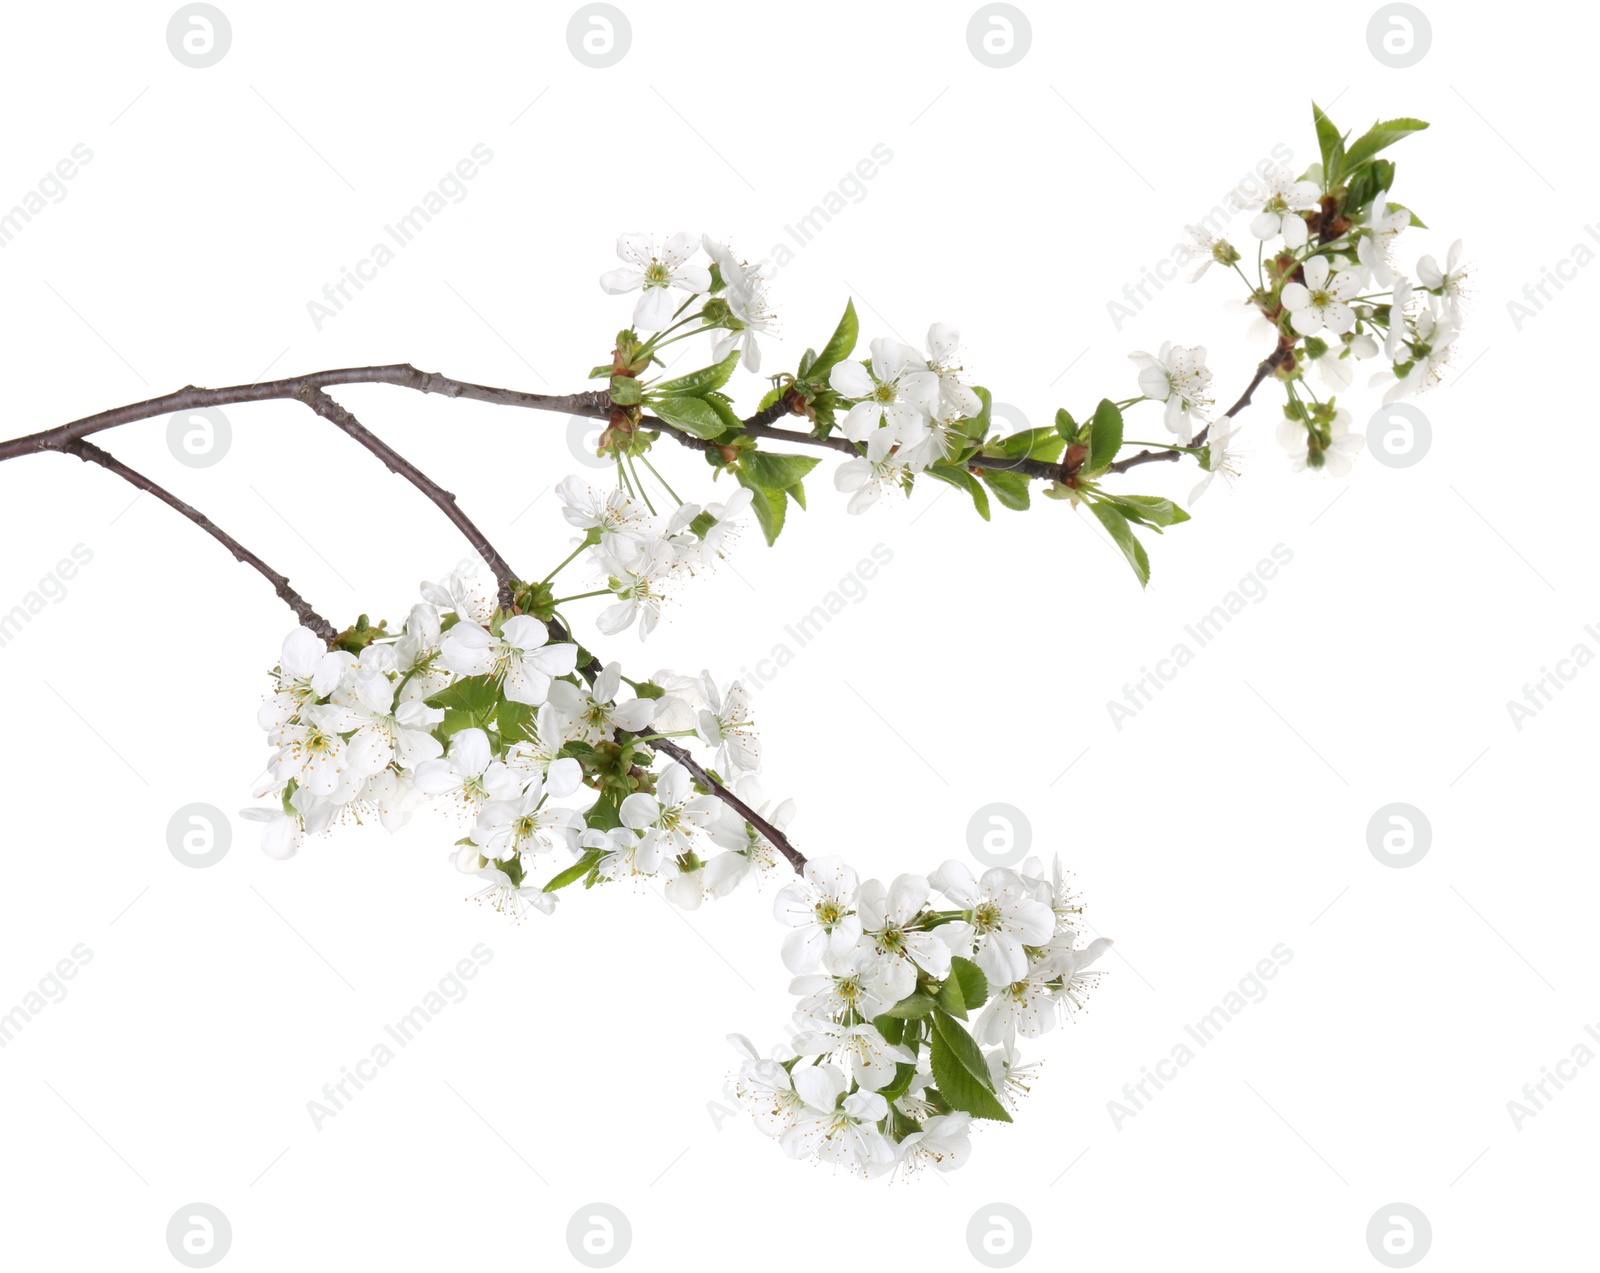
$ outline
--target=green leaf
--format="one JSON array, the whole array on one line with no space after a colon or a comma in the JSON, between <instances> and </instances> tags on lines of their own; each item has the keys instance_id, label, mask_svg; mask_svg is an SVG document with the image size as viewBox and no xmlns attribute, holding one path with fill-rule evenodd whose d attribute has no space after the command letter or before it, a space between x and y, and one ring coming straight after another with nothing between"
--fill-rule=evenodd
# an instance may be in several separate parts
<instances>
[{"instance_id":1,"label":"green leaf","mask_svg":"<svg viewBox=\"0 0 1600 1273\"><path fill-rule=\"evenodd\" d=\"M615 829L621 825L619 810L623 795L614 788L607 788L584 815L585 825L592 829L605 830Z\"/></svg>"},{"instance_id":2,"label":"green leaf","mask_svg":"<svg viewBox=\"0 0 1600 1273\"><path fill-rule=\"evenodd\" d=\"M1077 441L1079 437L1080 428L1068 411L1064 408L1059 408L1055 415L1054 426L1056 431L1067 444Z\"/></svg>"},{"instance_id":3,"label":"green leaf","mask_svg":"<svg viewBox=\"0 0 1600 1273\"><path fill-rule=\"evenodd\" d=\"M548 893L557 891L581 879L588 874L605 854L603 849L592 848L585 851L582 857L572 865L560 872L543 887L543 891Z\"/></svg>"},{"instance_id":4,"label":"green leaf","mask_svg":"<svg viewBox=\"0 0 1600 1273\"><path fill-rule=\"evenodd\" d=\"M658 383L652 386L650 391L653 396L682 396L703 397L707 392L720 389L728 381L740 358L740 352L736 350L719 363L671 380Z\"/></svg>"},{"instance_id":5,"label":"green leaf","mask_svg":"<svg viewBox=\"0 0 1600 1273\"><path fill-rule=\"evenodd\" d=\"M658 400L652 399L649 404L662 420L694 436L706 439L714 438L725 432L728 426L722 416L711 403L696 397L671 396Z\"/></svg>"},{"instance_id":6,"label":"green leaf","mask_svg":"<svg viewBox=\"0 0 1600 1273\"><path fill-rule=\"evenodd\" d=\"M881 1015L874 1018L872 1023L890 1044L899 1044L903 1041L906 1025L905 1019L892 1017L885 1015Z\"/></svg>"},{"instance_id":7,"label":"green leaf","mask_svg":"<svg viewBox=\"0 0 1600 1273\"><path fill-rule=\"evenodd\" d=\"M926 994L913 993L885 1011L882 1015L893 1018L908 1019L918 1019L926 1016L935 1009L935 1000Z\"/></svg>"},{"instance_id":8,"label":"green leaf","mask_svg":"<svg viewBox=\"0 0 1600 1273\"><path fill-rule=\"evenodd\" d=\"M838 325L822 351L805 370L804 375L808 382L814 384L825 384L834 365L846 358L853 352L858 336L859 324L852 300L847 300L846 309Z\"/></svg>"},{"instance_id":9,"label":"green leaf","mask_svg":"<svg viewBox=\"0 0 1600 1273\"><path fill-rule=\"evenodd\" d=\"M1053 461L1059 457L1066 444L1054 427L1028 429L1002 439L999 444L1001 452L1008 458L1029 458L1047 461Z\"/></svg>"},{"instance_id":10,"label":"green leaf","mask_svg":"<svg viewBox=\"0 0 1600 1273\"><path fill-rule=\"evenodd\" d=\"M1029 480L1026 476L1013 472L985 468L981 477L1004 506L1019 511L1028 509L1030 501Z\"/></svg>"},{"instance_id":11,"label":"green leaf","mask_svg":"<svg viewBox=\"0 0 1600 1273\"><path fill-rule=\"evenodd\" d=\"M982 406L977 416L965 418L957 424L957 429L976 443L982 444L987 437L992 420L992 394L983 386L973 386L974 391L981 401Z\"/></svg>"},{"instance_id":12,"label":"green leaf","mask_svg":"<svg viewBox=\"0 0 1600 1273\"><path fill-rule=\"evenodd\" d=\"M1146 552L1135 536L1124 514L1110 502L1096 501L1090 504L1092 510L1127 559L1143 587L1147 586L1149 578L1149 564Z\"/></svg>"},{"instance_id":13,"label":"green leaf","mask_svg":"<svg viewBox=\"0 0 1600 1273\"><path fill-rule=\"evenodd\" d=\"M768 491L786 491L800 482L821 460L816 457L771 453L748 449L741 455L737 466L755 486Z\"/></svg>"},{"instance_id":14,"label":"green leaf","mask_svg":"<svg viewBox=\"0 0 1600 1273\"><path fill-rule=\"evenodd\" d=\"M534 733L532 727L536 712L535 708L530 705L506 700L501 703L496 713L496 729L502 740L508 744L532 738Z\"/></svg>"},{"instance_id":15,"label":"green leaf","mask_svg":"<svg viewBox=\"0 0 1600 1273\"><path fill-rule=\"evenodd\" d=\"M462 678L426 700L427 705L434 708L453 709L463 712L479 720L487 720L499 698L498 689L492 676L483 675Z\"/></svg>"},{"instance_id":16,"label":"green leaf","mask_svg":"<svg viewBox=\"0 0 1600 1273\"><path fill-rule=\"evenodd\" d=\"M978 479L965 468L945 463L938 463L930 466L926 471L928 475L956 487L967 491L971 496L979 514L985 521L990 520L990 507L987 494Z\"/></svg>"},{"instance_id":17,"label":"green leaf","mask_svg":"<svg viewBox=\"0 0 1600 1273\"><path fill-rule=\"evenodd\" d=\"M1342 175L1345 154L1342 136L1325 112L1313 101L1314 120L1321 156L1324 189L1330 190L1338 184Z\"/></svg>"},{"instance_id":18,"label":"green leaf","mask_svg":"<svg viewBox=\"0 0 1600 1273\"><path fill-rule=\"evenodd\" d=\"M637 378L630 376L621 376L613 375L609 385L609 395L613 403L624 406L637 405L642 399L642 387Z\"/></svg>"},{"instance_id":19,"label":"green leaf","mask_svg":"<svg viewBox=\"0 0 1600 1273\"><path fill-rule=\"evenodd\" d=\"M1121 412L1110 400L1102 399L1098 405L1091 424L1089 443L1090 451L1085 468L1089 475L1104 471L1114 462L1122 445L1123 433L1123 420Z\"/></svg>"},{"instance_id":20,"label":"green leaf","mask_svg":"<svg viewBox=\"0 0 1600 1273\"><path fill-rule=\"evenodd\" d=\"M1345 170L1352 173L1371 160L1381 151L1414 133L1425 129L1429 126L1426 122L1412 118L1399 118L1379 122L1349 147L1345 157Z\"/></svg>"},{"instance_id":21,"label":"green leaf","mask_svg":"<svg viewBox=\"0 0 1600 1273\"><path fill-rule=\"evenodd\" d=\"M995 1095L989 1071L980 1047L952 1016L942 1011L933 1015L934 1030L931 1040L931 1059L933 1076L940 1093L953 1109L965 1111L975 1117L1010 1122L1011 1117Z\"/></svg>"},{"instance_id":22,"label":"green leaf","mask_svg":"<svg viewBox=\"0 0 1600 1273\"><path fill-rule=\"evenodd\" d=\"M1190 520L1189 514L1169 499L1162 497L1131 495L1108 496L1102 493L1100 499L1118 509L1129 521L1157 529Z\"/></svg>"},{"instance_id":23,"label":"green leaf","mask_svg":"<svg viewBox=\"0 0 1600 1273\"><path fill-rule=\"evenodd\" d=\"M943 1011L953 1016L965 1019L967 1014L961 986L958 978L950 977L941 984L936 996L938 1007Z\"/></svg>"},{"instance_id":24,"label":"green leaf","mask_svg":"<svg viewBox=\"0 0 1600 1273\"><path fill-rule=\"evenodd\" d=\"M896 1068L895 1078L878 1093L891 1105L908 1091L917 1073L917 1067L913 1064L898 1062Z\"/></svg>"},{"instance_id":25,"label":"green leaf","mask_svg":"<svg viewBox=\"0 0 1600 1273\"><path fill-rule=\"evenodd\" d=\"M757 485L742 471L737 471L736 476L740 484L751 490L753 495L752 509L769 546L773 545L781 532L785 521L787 506L787 495L782 491L769 491Z\"/></svg>"},{"instance_id":26,"label":"green leaf","mask_svg":"<svg viewBox=\"0 0 1600 1273\"><path fill-rule=\"evenodd\" d=\"M952 970L949 980L959 982L964 1005L970 1009L975 1009L983 1004L989 997L989 988L986 976L975 963L965 958L957 956L952 958Z\"/></svg>"}]
</instances>

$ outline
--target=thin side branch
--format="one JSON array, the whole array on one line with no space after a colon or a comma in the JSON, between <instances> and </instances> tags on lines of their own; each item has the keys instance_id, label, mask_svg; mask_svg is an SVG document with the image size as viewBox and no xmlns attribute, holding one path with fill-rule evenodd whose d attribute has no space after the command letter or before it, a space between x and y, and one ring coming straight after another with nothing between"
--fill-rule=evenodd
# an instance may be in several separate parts
<instances>
[{"instance_id":1,"label":"thin side branch","mask_svg":"<svg viewBox=\"0 0 1600 1273\"><path fill-rule=\"evenodd\" d=\"M789 842L785 834L709 774L686 750L670 740L659 739L650 741L649 746L665 753L684 766L701 785L736 812L765 837L782 854L797 873L802 872L808 860Z\"/></svg>"},{"instance_id":2,"label":"thin side branch","mask_svg":"<svg viewBox=\"0 0 1600 1273\"><path fill-rule=\"evenodd\" d=\"M511 610L513 587L517 579L509 565L474 522L461 511L453 494L446 490L363 426L356 417L318 387L308 386L298 396L315 412L332 423L383 461L390 470L408 480L428 497L462 533L488 564L498 583L501 606Z\"/></svg>"},{"instance_id":3,"label":"thin side branch","mask_svg":"<svg viewBox=\"0 0 1600 1273\"><path fill-rule=\"evenodd\" d=\"M220 528L208 517L172 493L91 443L78 439L56 448L62 452L99 465L143 491L153 495L179 512L228 549L236 560L253 568L272 584L277 595L293 609L303 625L331 644L337 635L336 630L291 586L290 581Z\"/></svg>"}]
</instances>

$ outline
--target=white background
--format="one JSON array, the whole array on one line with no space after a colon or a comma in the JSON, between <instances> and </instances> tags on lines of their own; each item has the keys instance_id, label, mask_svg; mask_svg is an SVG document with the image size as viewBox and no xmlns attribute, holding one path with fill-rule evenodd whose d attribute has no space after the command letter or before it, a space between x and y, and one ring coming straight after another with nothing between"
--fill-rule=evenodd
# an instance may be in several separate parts
<instances>
[{"instance_id":1,"label":"white background","mask_svg":"<svg viewBox=\"0 0 1600 1273\"><path fill-rule=\"evenodd\" d=\"M230 1269L566 1267L568 1217L597 1199L625 1210L634 1231L628 1267L968 1266L968 1217L1003 1200L1031 1218L1031 1266L1376 1269L1363 1235L1375 1210L1405 1201L1432 1221L1431 1267L1545 1266L1586 1240L1600 1067L1591 1066L1518 1130L1506 1106L1600 1021L1592 946L1592 667L1519 732L1504 706L1600 622L1588 543L1586 345L1599 272L1583 272L1517 332L1505 302L1588 237L1596 180L1583 155L1593 20L1563 7L1432 5L1433 49L1411 70L1375 60L1362 6L1027 6L1033 47L1014 68L986 68L967 49L968 5L626 3L633 47L611 70L581 66L566 46L567 7L226 4L234 43L221 64L196 71L168 53L165 5L13 6L0 59L0 206L16 201L79 142L94 159L0 254L8 437L189 384L223 385L341 365L401 361L496 385L576 391L630 311L596 287L619 229L712 231L758 258L880 142L894 158L773 283L785 330L773 370L824 338L851 294L868 336L959 323L975 378L1034 422L1135 392L1129 350L1203 342L1227 402L1255 366L1227 276L1166 288L1118 332L1106 307L1280 141L1309 163L1313 96L1346 128L1413 113L1434 127L1396 150L1399 197L1435 228L1403 236L1402 263L1466 238L1477 297L1451 382L1424 401L1434 441L1419 465L1391 470L1364 455L1346 482L1293 473L1270 436L1281 395L1268 385L1244 419L1253 452L1236 490L1213 487L1190 522L1150 545L1156 576L1144 594L1087 519L1051 502L985 523L943 486L849 519L823 465L775 551L747 535L730 565L695 583L645 650L631 632L608 645L633 670L752 667L878 543L894 560L757 698L770 793L798 799L797 843L885 877L965 857L968 817L993 800L1025 810L1038 852L1061 852L1118 951L1086 1017L1042 1041L1043 1076L1014 1126L984 1128L967 1170L907 1187L870 1186L794 1164L722 1105L730 1029L775 1043L790 1005L767 897L749 891L685 919L650 894L571 896L554 919L513 929L462 901L445 821L424 817L398 837L351 826L273 863L237 819L229 855L200 871L168 853L167 820L191 801L237 811L266 753L253 717L290 616L262 582L156 501L58 454L0 466L0 610L21 602L80 543L93 559L0 654L6 716L6 886L0 894L0 1011L20 1001L79 942L93 958L0 1054L4 1244L16 1269L176 1268L162 1235L175 1209L203 1200L231 1219ZM303 408L275 402L231 409L232 449L210 469L179 465L154 419L97 440L219 519L341 625L363 610L395 619L465 545L418 494ZM563 419L367 386L336 396L453 491L524 574L543 573L567 542L549 486L575 467ZM455 203L320 332L306 307L478 142L495 156ZM320 1131L305 1108L479 942L494 952L469 991ZM1293 563L1134 720L1116 730L1105 707L1280 543ZM1119 1131L1106 1108L1279 942L1294 956L1256 1002ZM1367 850L1368 818L1395 800L1425 811L1434 842L1418 866L1391 870ZM1156 466L1123 487L1186 498L1194 474ZM708 494L698 456L662 452L677 486ZM1347 397L1363 426L1379 397L1360 383Z\"/></svg>"}]
</instances>

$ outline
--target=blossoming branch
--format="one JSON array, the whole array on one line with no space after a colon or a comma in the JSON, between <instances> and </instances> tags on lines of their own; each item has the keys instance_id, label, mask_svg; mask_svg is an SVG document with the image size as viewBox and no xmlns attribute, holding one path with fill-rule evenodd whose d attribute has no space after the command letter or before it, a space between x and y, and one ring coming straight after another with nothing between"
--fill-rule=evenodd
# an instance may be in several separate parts
<instances>
[{"instance_id":1,"label":"blossoming branch","mask_svg":"<svg viewBox=\"0 0 1600 1273\"><path fill-rule=\"evenodd\" d=\"M94 463L164 501L266 578L301 621L283 642L258 719L270 751L252 809L269 856L283 859L337 824L374 819L393 832L428 807L458 822L449 860L475 882L477 900L516 918L553 912L566 889L613 891L655 882L673 904L690 909L789 868L798 874L773 899L797 1004L790 1041L765 1056L740 1035L737 1089L757 1123L788 1154L875 1174L965 1162L973 1120L1009 1121L1034 1072L1017 1050L1081 1008L1108 940L1082 941L1079 902L1058 862L972 874L957 861L883 882L862 879L838 854L809 861L789 836L795 803L765 797L751 696L740 682L662 669L634 678L575 639L578 615L602 638L633 628L646 639L691 580L729 555L749 518L775 542L823 450L842 456L833 480L855 514L927 477L963 489L986 520L993 504L1027 510L1033 492L1091 511L1144 584L1151 564L1134 528L1159 532L1190 518L1171 498L1123 492L1125 475L1146 463L1193 461L1200 475L1189 502L1237 469L1238 416L1268 379L1286 396L1278 432L1296 467L1345 474L1362 443L1338 399L1369 360L1389 402L1435 385L1459 328L1466 276L1456 243L1443 266L1424 255L1411 278L1396 267L1397 241L1421 220L1389 196L1396 170L1381 152L1426 125L1406 118L1379 124L1353 141L1313 107L1321 160L1298 178L1276 169L1254 221L1254 278L1244 270L1249 251L1191 228L1202 264L1239 277L1264 350L1240 397L1215 420L1205 348L1170 344L1133 355L1138 392L1056 412L1052 426L994 434L989 391L969 379L956 327L934 321L921 350L878 336L858 358L858 319L850 303L828 340L776 375L742 416L729 389L738 370L758 374L775 320L765 278L721 243L680 233L662 243L625 233L603 289L633 298L632 320L591 375L604 387L558 396L474 384L400 365L337 369L247 387L185 389L0 444L0 460L56 451ZM181 410L273 399L296 399L415 485L469 541L493 578L463 568L422 586L402 623L331 624L277 571L188 503L87 440L108 429ZM600 491L571 476L556 487L569 536L532 573L514 568L447 492L372 432L328 391L370 383L604 420L597 451L613 463L616 486ZM724 498L683 500L667 475L662 438L700 454L700 478L731 479ZM677 342L710 337L710 363L686 375L663 379L661 351ZM1162 441L1129 441L1124 421L1146 405Z\"/></svg>"}]
</instances>

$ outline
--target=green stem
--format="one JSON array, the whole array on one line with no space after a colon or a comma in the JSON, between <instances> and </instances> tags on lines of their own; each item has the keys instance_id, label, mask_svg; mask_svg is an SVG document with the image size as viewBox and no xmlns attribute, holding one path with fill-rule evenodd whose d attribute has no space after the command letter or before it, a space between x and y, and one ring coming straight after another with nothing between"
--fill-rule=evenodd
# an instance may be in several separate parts
<instances>
[{"instance_id":1,"label":"green stem","mask_svg":"<svg viewBox=\"0 0 1600 1273\"><path fill-rule=\"evenodd\" d=\"M675 493L671 487L649 460L647 455L641 454L639 457L672 499L681 506L685 502Z\"/></svg>"},{"instance_id":2,"label":"green stem","mask_svg":"<svg viewBox=\"0 0 1600 1273\"><path fill-rule=\"evenodd\" d=\"M569 564L587 548L591 545L591 541L588 537L567 557L554 568L540 583L549 584L564 567Z\"/></svg>"},{"instance_id":3,"label":"green stem","mask_svg":"<svg viewBox=\"0 0 1600 1273\"><path fill-rule=\"evenodd\" d=\"M576 600L597 596L610 595L610 589L600 589L555 599L550 604L557 605Z\"/></svg>"}]
</instances>

